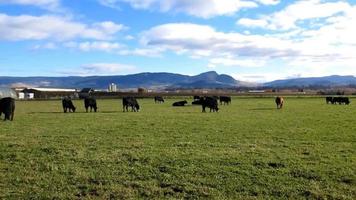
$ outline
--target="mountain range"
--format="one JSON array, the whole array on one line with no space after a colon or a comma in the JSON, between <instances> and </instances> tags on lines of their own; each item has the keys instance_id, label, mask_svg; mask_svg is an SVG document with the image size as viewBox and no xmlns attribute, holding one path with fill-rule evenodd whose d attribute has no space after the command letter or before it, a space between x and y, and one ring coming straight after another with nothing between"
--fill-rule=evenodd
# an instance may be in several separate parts
<instances>
[{"instance_id":1,"label":"mountain range","mask_svg":"<svg viewBox=\"0 0 356 200\"><path fill-rule=\"evenodd\" d=\"M12 77L4 76L0 77L0 87L43 87L80 88L89 87L99 89L106 89L110 83L115 83L121 88L137 88L139 87L155 89L165 89L169 88L174 89L182 88L186 89L201 88L225 88L248 87L264 87L273 88L296 87L308 87L319 86L323 87L340 86L356 85L356 77L352 76L336 76L338 75L322 77L301 78L278 80L261 84L239 81L228 75L224 74L219 74L214 71L210 71L194 76L171 73L143 73L128 75L106 76L91 76L83 77L79 76L59 77Z\"/></svg>"}]
</instances>

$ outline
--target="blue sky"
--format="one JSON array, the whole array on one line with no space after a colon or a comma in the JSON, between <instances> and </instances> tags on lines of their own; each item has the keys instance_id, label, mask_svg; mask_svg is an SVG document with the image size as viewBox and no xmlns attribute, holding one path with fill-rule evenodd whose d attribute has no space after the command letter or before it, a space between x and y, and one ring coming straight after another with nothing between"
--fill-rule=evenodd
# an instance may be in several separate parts
<instances>
[{"instance_id":1,"label":"blue sky","mask_svg":"<svg viewBox=\"0 0 356 200\"><path fill-rule=\"evenodd\" d=\"M0 76L25 76L118 75L142 72L171 72L192 75L211 70L230 75L240 80L261 82L284 78L332 75L356 75L356 0L305 0L293 1L271 0L77 0L0 0Z\"/></svg>"}]
</instances>

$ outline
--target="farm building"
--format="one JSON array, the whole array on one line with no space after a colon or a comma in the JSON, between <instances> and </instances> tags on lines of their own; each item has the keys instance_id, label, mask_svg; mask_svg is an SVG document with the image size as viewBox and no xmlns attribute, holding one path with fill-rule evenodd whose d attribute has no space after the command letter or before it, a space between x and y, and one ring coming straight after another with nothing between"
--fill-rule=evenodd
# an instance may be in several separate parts
<instances>
[{"instance_id":1,"label":"farm building","mask_svg":"<svg viewBox=\"0 0 356 200\"><path fill-rule=\"evenodd\" d=\"M17 98L17 94L16 94L15 90L14 90L10 88L0 88L0 98L10 97L15 98Z\"/></svg>"},{"instance_id":2,"label":"farm building","mask_svg":"<svg viewBox=\"0 0 356 200\"><path fill-rule=\"evenodd\" d=\"M72 89L52 88L25 88L18 93L19 97L19 99L53 99L60 98L64 96L70 96L75 97L77 92L77 90L76 89Z\"/></svg>"}]
</instances>

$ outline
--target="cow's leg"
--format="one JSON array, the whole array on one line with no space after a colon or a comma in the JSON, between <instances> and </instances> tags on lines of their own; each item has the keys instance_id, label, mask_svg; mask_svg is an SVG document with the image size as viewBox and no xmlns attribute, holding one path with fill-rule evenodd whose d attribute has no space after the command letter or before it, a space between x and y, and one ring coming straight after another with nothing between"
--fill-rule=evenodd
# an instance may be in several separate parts
<instances>
[{"instance_id":1,"label":"cow's leg","mask_svg":"<svg viewBox=\"0 0 356 200\"><path fill-rule=\"evenodd\" d=\"M67 112L67 108L65 108L67 107L63 108L65 114Z\"/></svg>"},{"instance_id":2,"label":"cow's leg","mask_svg":"<svg viewBox=\"0 0 356 200\"><path fill-rule=\"evenodd\" d=\"M5 117L4 122L6 120L10 120L10 113L5 113Z\"/></svg>"},{"instance_id":3,"label":"cow's leg","mask_svg":"<svg viewBox=\"0 0 356 200\"><path fill-rule=\"evenodd\" d=\"M14 115L14 108L11 112L11 119L9 120L13 121Z\"/></svg>"}]
</instances>

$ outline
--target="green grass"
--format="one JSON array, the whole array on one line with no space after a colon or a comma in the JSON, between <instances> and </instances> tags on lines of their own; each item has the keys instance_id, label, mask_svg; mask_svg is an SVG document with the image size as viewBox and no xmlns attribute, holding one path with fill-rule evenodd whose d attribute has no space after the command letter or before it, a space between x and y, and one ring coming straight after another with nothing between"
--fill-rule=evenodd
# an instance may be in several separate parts
<instances>
[{"instance_id":1,"label":"green grass","mask_svg":"<svg viewBox=\"0 0 356 200\"><path fill-rule=\"evenodd\" d=\"M201 113L200 106L171 107L173 100L169 100L164 104L154 104L152 99L139 100L142 110L138 113L122 113L121 100L98 100L99 113L84 113L83 101L73 101L77 108L78 113L62 113L61 101L18 101L14 122L0 122L0 199L73 199L77 198L92 199L171 198L254 199L301 199L356 199L356 98L350 106L326 105L323 98L285 98L285 107L281 110L276 110L273 98L234 98L231 106L222 106L219 113Z\"/></svg>"}]
</instances>

